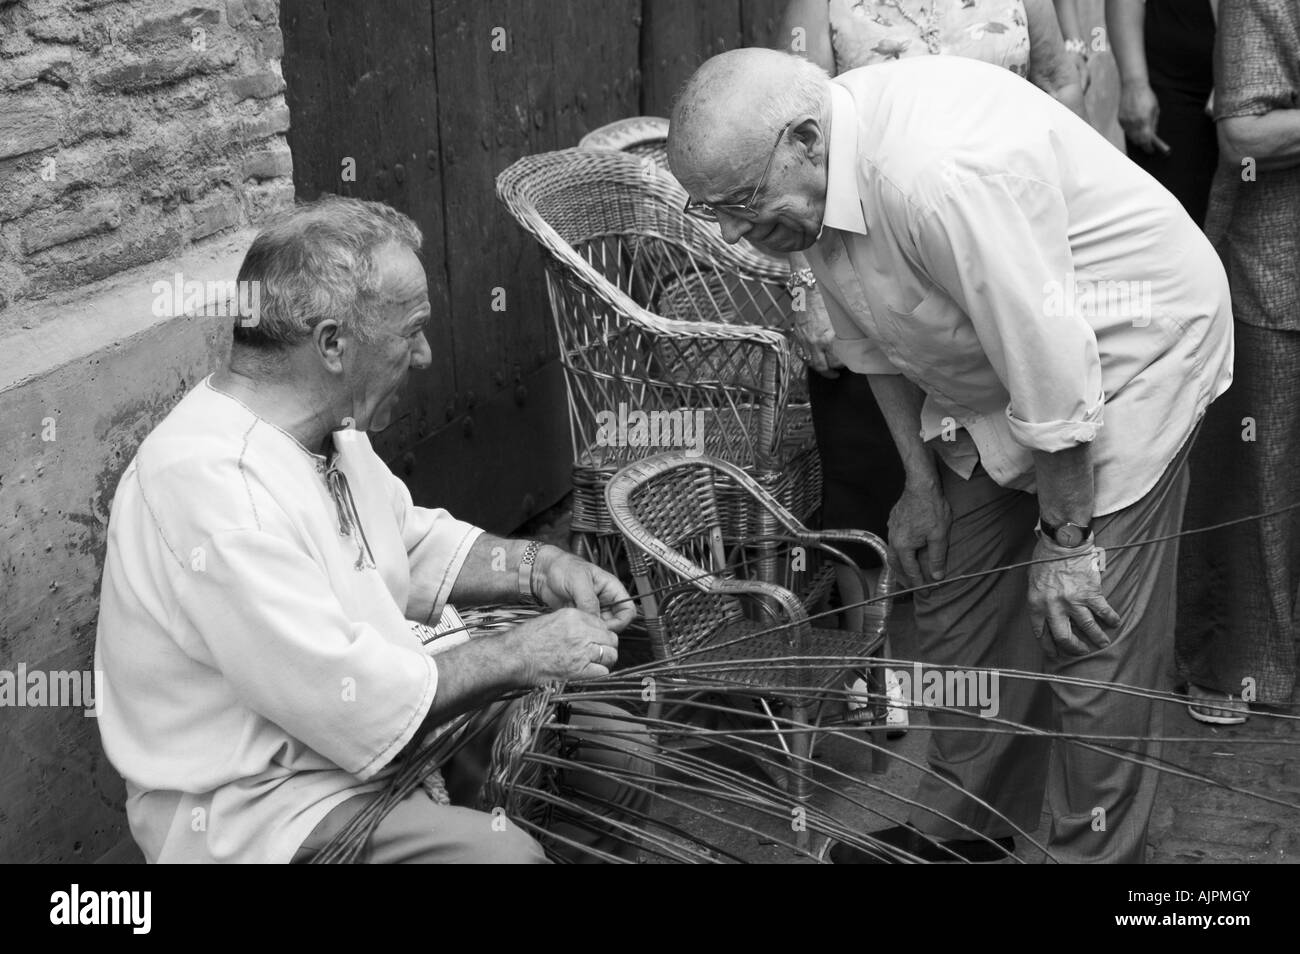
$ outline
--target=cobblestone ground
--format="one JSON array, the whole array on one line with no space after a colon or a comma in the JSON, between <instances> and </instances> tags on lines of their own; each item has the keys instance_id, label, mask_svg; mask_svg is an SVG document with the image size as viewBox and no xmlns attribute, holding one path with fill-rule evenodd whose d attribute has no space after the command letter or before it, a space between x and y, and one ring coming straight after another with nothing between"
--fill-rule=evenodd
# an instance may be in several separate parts
<instances>
[{"instance_id":1,"label":"cobblestone ground","mask_svg":"<svg viewBox=\"0 0 1300 954\"><path fill-rule=\"evenodd\" d=\"M1163 775L1149 834L1149 860L1154 863L1300 863L1300 726L1300 720L1254 715L1241 726L1213 727L1193 720L1182 705L1169 705L1166 722L1165 760L1180 770L1220 780L1222 786L1168 772ZM886 743L893 757L884 773L871 775L863 747L831 737L820 747L816 758L828 768L820 776L839 785L837 771L861 780L861 785L845 784L844 792L866 808L821 798L821 805L862 832L885 827L906 816L907 807L899 799L911 797L918 773L906 760L923 764L928 733L923 712L913 712L913 726L903 739ZM680 808L660 808L664 820L691 830L734 855L756 862L797 861L790 851L761 834L736 834L732 826L701 822L697 814ZM901 606L890 623L893 657L912 658L909 607ZM530 528L535 536L564 544L568 517L561 507ZM780 832L788 840L788 826L756 815L743 820L761 832ZM1042 853L1021 843L1016 855L1022 861L1041 861ZM1045 815L1034 840L1045 844L1049 819ZM645 649L630 639L623 655L636 657ZM1290 711L1300 713L1300 691ZM739 811L712 804L711 810Z\"/></svg>"}]
</instances>

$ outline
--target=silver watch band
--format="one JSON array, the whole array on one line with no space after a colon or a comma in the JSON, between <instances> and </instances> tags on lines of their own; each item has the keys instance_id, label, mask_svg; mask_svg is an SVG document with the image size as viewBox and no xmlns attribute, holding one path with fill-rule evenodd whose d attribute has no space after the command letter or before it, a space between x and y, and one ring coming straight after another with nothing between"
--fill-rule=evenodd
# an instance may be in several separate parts
<instances>
[{"instance_id":1,"label":"silver watch band","mask_svg":"<svg viewBox=\"0 0 1300 954\"><path fill-rule=\"evenodd\" d=\"M533 587L533 572L537 557L543 544L535 540L528 543L518 568L518 588L521 599L526 603L534 603L539 602Z\"/></svg>"}]
</instances>

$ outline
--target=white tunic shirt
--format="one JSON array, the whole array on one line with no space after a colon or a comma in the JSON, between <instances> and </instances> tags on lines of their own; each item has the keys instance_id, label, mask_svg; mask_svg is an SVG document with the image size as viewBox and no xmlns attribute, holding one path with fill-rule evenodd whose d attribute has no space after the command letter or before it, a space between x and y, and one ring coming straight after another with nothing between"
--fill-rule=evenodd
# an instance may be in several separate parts
<instances>
[{"instance_id":1,"label":"white tunic shirt","mask_svg":"<svg viewBox=\"0 0 1300 954\"><path fill-rule=\"evenodd\" d=\"M1172 195L1069 110L1031 84L999 67L959 57L926 57L850 70L832 81L826 208L820 241L807 252L838 338L835 351L854 372L903 374L926 391L921 434L957 473L968 478L978 460L999 485L1034 490L1033 450L1052 452L1093 441L1097 516L1134 504L1153 486L1192 432L1210 401L1227 389L1232 377L1232 324L1226 275L1211 245Z\"/></svg>"},{"instance_id":2,"label":"white tunic shirt","mask_svg":"<svg viewBox=\"0 0 1300 954\"><path fill-rule=\"evenodd\" d=\"M105 682L100 728L106 755L126 780L130 828L148 861L287 862L327 811L354 794L380 788L391 760L412 740L436 693L439 672L406 621L436 622L478 530L440 510L413 507L409 492L374 453L365 433L335 431L336 467L345 479L356 511L338 507L327 484L327 462L205 381L185 397L143 443L119 484L110 518L95 659Z\"/></svg>"}]
</instances>

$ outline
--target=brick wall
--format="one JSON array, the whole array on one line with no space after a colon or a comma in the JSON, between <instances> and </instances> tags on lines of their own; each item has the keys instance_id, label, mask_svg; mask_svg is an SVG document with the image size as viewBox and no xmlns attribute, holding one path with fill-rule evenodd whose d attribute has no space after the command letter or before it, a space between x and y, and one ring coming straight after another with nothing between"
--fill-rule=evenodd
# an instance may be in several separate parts
<instances>
[{"instance_id":1,"label":"brick wall","mask_svg":"<svg viewBox=\"0 0 1300 954\"><path fill-rule=\"evenodd\" d=\"M262 220L269 211L292 203L291 159L284 135L290 123L279 62L283 47L276 0L232 0L205 3L139 0L0 0L0 332L6 331L5 307L21 300L43 298L173 254L189 245Z\"/></svg>"}]
</instances>

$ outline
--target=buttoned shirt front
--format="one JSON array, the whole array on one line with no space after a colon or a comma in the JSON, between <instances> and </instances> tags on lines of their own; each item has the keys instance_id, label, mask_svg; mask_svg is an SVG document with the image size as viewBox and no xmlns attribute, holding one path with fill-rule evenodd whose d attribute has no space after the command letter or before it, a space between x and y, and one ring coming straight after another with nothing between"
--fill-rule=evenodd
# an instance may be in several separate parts
<instances>
[{"instance_id":1,"label":"buttoned shirt front","mask_svg":"<svg viewBox=\"0 0 1300 954\"><path fill-rule=\"evenodd\" d=\"M1033 450L1054 452L1092 441L1097 516L1120 509L1143 497L1184 444L1208 405L1231 381L1232 331L1228 284L1216 253L1173 196L1070 111L1025 81L997 67L964 58L928 57L852 70L832 80L826 204L821 236L807 252L837 336L835 352L854 372L904 375L925 391L921 435L964 478L980 463L1000 485L1034 491Z\"/></svg>"}]
</instances>

